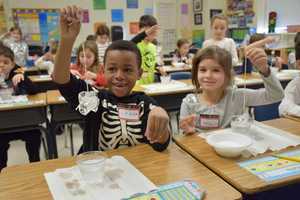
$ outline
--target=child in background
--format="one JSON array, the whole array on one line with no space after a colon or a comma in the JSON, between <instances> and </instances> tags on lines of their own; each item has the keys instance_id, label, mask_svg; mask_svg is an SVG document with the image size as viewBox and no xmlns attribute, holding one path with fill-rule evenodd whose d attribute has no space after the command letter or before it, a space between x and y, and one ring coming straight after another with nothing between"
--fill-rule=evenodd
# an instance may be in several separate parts
<instances>
[{"instance_id":1,"label":"child in background","mask_svg":"<svg viewBox=\"0 0 300 200\"><path fill-rule=\"evenodd\" d=\"M272 51L271 53L272 55L268 56L268 64L273 67L275 67L279 70L284 69L288 69L288 65L283 63L283 59L281 57L273 55L272 53L272 52L275 53L275 51ZM249 44L251 44L255 42L263 39L267 37L266 36L265 34L255 34L250 37ZM248 63L251 64L251 62Z\"/></svg>"},{"instance_id":2,"label":"child in background","mask_svg":"<svg viewBox=\"0 0 300 200\"><path fill-rule=\"evenodd\" d=\"M205 40L203 44L203 48L205 48L209 46L216 45L226 50L231 53L232 58L232 62L233 66L236 66L238 64L238 60L239 61L235 43L233 39L225 37L228 27L228 20L225 16L221 15L215 15L212 19L211 21L212 39Z\"/></svg>"},{"instance_id":3,"label":"child in background","mask_svg":"<svg viewBox=\"0 0 300 200\"><path fill-rule=\"evenodd\" d=\"M290 115L300 117L300 77L298 76L289 82L285 89L285 96L280 105L279 106L279 113L281 116L286 115ZM300 69L300 33L296 35L295 42L295 46L296 64L297 64L296 68ZM298 39L296 38L299 37Z\"/></svg>"},{"instance_id":4,"label":"child in background","mask_svg":"<svg viewBox=\"0 0 300 200\"><path fill-rule=\"evenodd\" d=\"M9 47L13 51L15 56L15 60L14 62L19 66L25 67L28 56L28 46L22 37L22 32L20 28L15 26L16 27L12 27L9 31L9 36L3 40L3 44Z\"/></svg>"},{"instance_id":5,"label":"child in background","mask_svg":"<svg viewBox=\"0 0 300 200\"><path fill-rule=\"evenodd\" d=\"M137 44L142 56L142 65L143 73L142 77L138 82L138 84L149 84L154 82L154 73L155 75L157 61L156 60L157 54L157 50L156 46L152 43L156 38L157 34L159 28L157 24L157 21L153 16L149 15L144 15L140 18L139 23L139 27L141 32L130 41L132 41Z\"/></svg>"},{"instance_id":6,"label":"child in background","mask_svg":"<svg viewBox=\"0 0 300 200\"><path fill-rule=\"evenodd\" d=\"M138 93L132 92L132 89L142 73L141 67L141 55L139 50L134 43L128 41L120 40L111 44L107 49L104 58L104 69L107 80L108 90L99 90L93 101L99 100L96 111L90 111L86 116L86 127L84 137L84 151L91 150L105 150L114 149L126 146L134 146L141 143L148 143L156 150L161 151L167 148L170 139L169 120L167 113L161 108L157 106L154 100L143 93ZM61 36L60 46L56 58L53 76L53 80L60 85L60 92L75 109L79 105L78 94L86 90L86 83L70 74L68 69L72 47L80 30L80 9L75 6L65 8L61 10L60 24ZM92 89L89 84L90 90Z\"/></svg>"},{"instance_id":7,"label":"child in background","mask_svg":"<svg viewBox=\"0 0 300 200\"><path fill-rule=\"evenodd\" d=\"M3 77L4 80L0 83L0 97L5 94L6 96L9 92L10 95L29 94L34 94L40 91L39 90L38 87L31 82L24 74L17 72L20 67L14 63L14 55L12 50L0 43L0 77ZM9 148L9 141L20 139L26 142L26 149L30 162L40 161L39 152L41 141L41 134L39 130L30 130L28 131L19 132L13 133L0 133L0 172L7 165L7 161L8 157L7 152ZM30 117L29 115L24 117Z\"/></svg>"},{"instance_id":8,"label":"child in background","mask_svg":"<svg viewBox=\"0 0 300 200\"><path fill-rule=\"evenodd\" d=\"M103 60L105 52L107 48L110 44L110 31L108 27L104 24L102 24L98 26L95 34L97 46L98 46L99 64L103 65Z\"/></svg>"},{"instance_id":9,"label":"child in background","mask_svg":"<svg viewBox=\"0 0 300 200\"><path fill-rule=\"evenodd\" d=\"M186 39L179 39L177 42L177 50L176 48L175 53L172 60L172 63L178 63L178 62L187 64L191 64L192 60L192 56L193 55L189 54L190 42Z\"/></svg>"},{"instance_id":10,"label":"child in background","mask_svg":"<svg viewBox=\"0 0 300 200\"><path fill-rule=\"evenodd\" d=\"M296 58L296 53L297 52L293 51L288 55L288 60L289 68L296 69L300 69L299 66L300 68L300 59L298 61ZM295 47L295 49L299 48L300 44L300 32L297 32L297 33L294 39ZM299 53L298 58L300 58L300 51L299 50L298 55Z\"/></svg>"},{"instance_id":11,"label":"child in background","mask_svg":"<svg viewBox=\"0 0 300 200\"><path fill-rule=\"evenodd\" d=\"M241 88L235 88L231 87L232 79L232 57L229 52L217 46L213 46L203 49L197 53L193 59L192 76L193 85L196 87L197 93L187 95L182 101L180 113L180 127L185 134L193 133L197 131L200 132L211 129L228 127L230 124L232 116L244 114L243 104L245 95L245 107L267 104L280 101L283 97L283 90L280 83L268 66L267 61L267 57L263 49L256 47L260 47L269 41L266 39L250 45L246 51L246 55L257 68L264 82L265 88L257 90Z\"/></svg>"},{"instance_id":12,"label":"child in background","mask_svg":"<svg viewBox=\"0 0 300 200\"><path fill-rule=\"evenodd\" d=\"M98 51L97 44L93 41L91 41L87 40L80 45L77 51L76 62L76 64L71 64L70 68L70 72L81 79L88 81L91 85L94 85L100 87L105 87L106 85L106 81L104 76L103 69L99 64L98 57ZM84 47L85 51L84 53L83 49ZM86 64L86 68L85 70L85 66Z\"/></svg>"},{"instance_id":13,"label":"child in background","mask_svg":"<svg viewBox=\"0 0 300 200\"><path fill-rule=\"evenodd\" d=\"M54 61L58 46L58 41L54 41L56 42L53 42L49 48L50 48L47 53L46 53L35 61L35 66L36 66L43 69L47 69L48 73L48 74L52 74L54 66Z\"/></svg>"}]
</instances>

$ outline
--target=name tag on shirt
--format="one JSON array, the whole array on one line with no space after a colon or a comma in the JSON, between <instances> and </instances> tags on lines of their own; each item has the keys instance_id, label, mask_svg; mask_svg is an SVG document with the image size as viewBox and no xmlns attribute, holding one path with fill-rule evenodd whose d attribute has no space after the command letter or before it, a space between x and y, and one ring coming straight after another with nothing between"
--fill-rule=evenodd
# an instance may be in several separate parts
<instances>
[{"instance_id":1,"label":"name tag on shirt","mask_svg":"<svg viewBox=\"0 0 300 200\"><path fill-rule=\"evenodd\" d=\"M204 114L200 114L200 128L203 129L208 129L219 128L219 126L220 116L218 115L212 115Z\"/></svg>"},{"instance_id":2,"label":"name tag on shirt","mask_svg":"<svg viewBox=\"0 0 300 200\"><path fill-rule=\"evenodd\" d=\"M128 121L137 121L141 118L139 117L140 111L140 106L136 105L119 104L118 105L118 112L119 118Z\"/></svg>"}]
</instances>

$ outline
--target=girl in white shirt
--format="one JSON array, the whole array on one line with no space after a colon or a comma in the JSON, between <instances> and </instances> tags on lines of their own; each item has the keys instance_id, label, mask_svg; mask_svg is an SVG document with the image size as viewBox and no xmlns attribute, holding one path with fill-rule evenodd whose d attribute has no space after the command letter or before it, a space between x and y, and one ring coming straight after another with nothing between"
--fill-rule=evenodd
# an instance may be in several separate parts
<instances>
[{"instance_id":1,"label":"girl in white shirt","mask_svg":"<svg viewBox=\"0 0 300 200\"><path fill-rule=\"evenodd\" d=\"M216 45L230 52L232 57L232 62L233 66L236 66L238 63L238 56L235 43L233 39L225 37L226 33L228 29L228 20L225 16L221 15L216 15L212 18L211 22L212 38L204 41L203 46L203 48L205 48L209 46Z\"/></svg>"}]
</instances>

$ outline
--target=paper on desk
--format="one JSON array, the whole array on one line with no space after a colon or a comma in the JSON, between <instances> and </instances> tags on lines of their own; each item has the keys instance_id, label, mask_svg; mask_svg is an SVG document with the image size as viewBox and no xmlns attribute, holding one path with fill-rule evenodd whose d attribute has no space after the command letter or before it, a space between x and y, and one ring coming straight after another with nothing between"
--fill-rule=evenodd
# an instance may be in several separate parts
<instances>
[{"instance_id":1,"label":"paper on desk","mask_svg":"<svg viewBox=\"0 0 300 200\"><path fill-rule=\"evenodd\" d=\"M249 79L245 79L237 77L235 77L235 82L233 82L237 85L248 84L258 84L263 82L263 80L258 78Z\"/></svg>"},{"instance_id":2,"label":"paper on desk","mask_svg":"<svg viewBox=\"0 0 300 200\"><path fill-rule=\"evenodd\" d=\"M158 92L175 91L179 91L185 89L193 89L193 86L185 83L173 80L168 83L156 83L144 85L141 86L146 89L146 92Z\"/></svg>"},{"instance_id":3,"label":"paper on desk","mask_svg":"<svg viewBox=\"0 0 300 200\"><path fill-rule=\"evenodd\" d=\"M5 96L1 95L0 98L0 104L7 104L22 103L27 103L28 101L28 99L26 95L10 96Z\"/></svg>"},{"instance_id":4,"label":"paper on desk","mask_svg":"<svg viewBox=\"0 0 300 200\"><path fill-rule=\"evenodd\" d=\"M119 156L114 156L109 160L116 166L122 170L119 177L113 181L106 177L103 184L95 185L88 185L82 180L80 172L77 166L69 167L71 168L57 169L56 171L44 174L50 190L54 200L119 200L122 198L128 197L134 194L142 192L148 192L151 190L156 189L156 186L123 157ZM117 187L113 187L113 185L117 185Z\"/></svg>"},{"instance_id":5,"label":"paper on desk","mask_svg":"<svg viewBox=\"0 0 300 200\"><path fill-rule=\"evenodd\" d=\"M247 148L247 151L244 152L243 156L248 157L249 153L250 154L254 156L261 154L267 151L267 150L276 151L286 148L290 146L296 146L300 144L300 137L285 131L264 124L256 121L254 121L249 131L249 135L253 141L252 145ZM234 131L230 128L226 128L228 129L217 130L217 131L208 132L204 135L200 135L198 136L205 137L210 134L225 133L229 133Z\"/></svg>"}]
</instances>

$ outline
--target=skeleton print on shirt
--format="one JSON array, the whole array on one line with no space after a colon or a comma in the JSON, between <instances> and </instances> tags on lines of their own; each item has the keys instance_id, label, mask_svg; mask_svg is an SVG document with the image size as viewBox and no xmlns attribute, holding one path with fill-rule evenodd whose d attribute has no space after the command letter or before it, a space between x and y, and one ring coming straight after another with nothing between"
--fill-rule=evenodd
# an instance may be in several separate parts
<instances>
[{"instance_id":1,"label":"skeleton print on shirt","mask_svg":"<svg viewBox=\"0 0 300 200\"><path fill-rule=\"evenodd\" d=\"M139 108L139 119L135 121L129 121L124 119L120 119L118 112L118 106L107 101L107 99L103 99L101 102L103 110L101 114L101 121L102 121L99 132L99 149L105 150L118 148L124 146L133 146L139 144L143 142L144 135L143 130L143 122L142 118L144 117L145 113L145 102L141 100L138 104L132 103L128 104L140 107ZM149 106L150 110L154 105L150 104Z\"/></svg>"}]
</instances>

